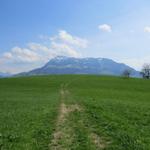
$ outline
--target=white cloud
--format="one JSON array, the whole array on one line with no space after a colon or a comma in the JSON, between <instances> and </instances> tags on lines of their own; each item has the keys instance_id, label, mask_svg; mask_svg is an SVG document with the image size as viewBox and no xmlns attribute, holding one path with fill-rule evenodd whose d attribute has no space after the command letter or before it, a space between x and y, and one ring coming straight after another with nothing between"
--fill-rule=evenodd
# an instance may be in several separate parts
<instances>
[{"instance_id":1,"label":"white cloud","mask_svg":"<svg viewBox=\"0 0 150 150\"><path fill-rule=\"evenodd\" d=\"M144 29L144 32L150 33L150 26L146 26Z\"/></svg>"},{"instance_id":2,"label":"white cloud","mask_svg":"<svg viewBox=\"0 0 150 150\"><path fill-rule=\"evenodd\" d=\"M4 57L5 61L20 62L27 62L29 63L37 61L40 59L40 56L36 53L31 50L26 48L15 47L11 49L10 52L7 52L3 54L3 59Z\"/></svg>"},{"instance_id":3,"label":"white cloud","mask_svg":"<svg viewBox=\"0 0 150 150\"><path fill-rule=\"evenodd\" d=\"M80 55L77 51L70 46L68 46L68 45L63 43L63 44L53 42L51 46L51 48L57 51L58 54L59 52L59 55L66 56L75 57L79 57Z\"/></svg>"},{"instance_id":4,"label":"white cloud","mask_svg":"<svg viewBox=\"0 0 150 150\"><path fill-rule=\"evenodd\" d=\"M101 24L103 25L99 25L98 27L101 31L108 32L112 32L112 26L107 24Z\"/></svg>"},{"instance_id":5,"label":"white cloud","mask_svg":"<svg viewBox=\"0 0 150 150\"><path fill-rule=\"evenodd\" d=\"M41 51L48 52L49 50L50 49L46 46L38 43L29 43L28 45L29 49L30 49L36 52L37 51Z\"/></svg>"},{"instance_id":6,"label":"white cloud","mask_svg":"<svg viewBox=\"0 0 150 150\"><path fill-rule=\"evenodd\" d=\"M3 57L6 58L11 59L13 57L11 53L12 52L7 52L3 54Z\"/></svg>"},{"instance_id":7,"label":"white cloud","mask_svg":"<svg viewBox=\"0 0 150 150\"><path fill-rule=\"evenodd\" d=\"M81 48L86 48L88 44L88 41L85 39L80 38L75 36L73 36L65 31L64 30L60 30L59 33L59 35L60 36L56 37L57 38L68 44L69 44L80 47Z\"/></svg>"},{"instance_id":8,"label":"white cloud","mask_svg":"<svg viewBox=\"0 0 150 150\"><path fill-rule=\"evenodd\" d=\"M80 56L80 52L79 54L78 49L86 48L88 44L88 41L85 39L79 37L73 36L65 31L64 30L60 30L57 35L56 35L52 37L45 36L47 38L44 38L42 37L44 41L44 43L28 43L26 47L24 48L19 47L17 46L11 49L10 51L6 52L0 56L0 61L3 65L0 66L0 69L6 72L8 72L10 71L14 73L17 73L21 71L25 71L30 70L36 67L38 67L49 61L49 59L62 55L63 56L78 57ZM45 40L47 44L45 44Z\"/></svg>"}]
</instances>

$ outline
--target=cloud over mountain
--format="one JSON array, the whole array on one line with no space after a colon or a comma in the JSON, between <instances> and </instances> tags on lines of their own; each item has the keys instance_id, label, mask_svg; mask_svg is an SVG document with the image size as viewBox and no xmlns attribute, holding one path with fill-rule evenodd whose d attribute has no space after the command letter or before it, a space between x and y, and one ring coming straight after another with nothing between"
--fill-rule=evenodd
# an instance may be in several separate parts
<instances>
[{"instance_id":1,"label":"cloud over mountain","mask_svg":"<svg viewBox=\"0 0 150 150\"><path fill-rule=\"evenodd\" d=\"M22 47L24 48L18 46L14 47L10 50L2 54L0 58L0 62L3 63L3 67L0 68L1 69L7 71L8 71L11 66L13 65L13 68L17 68L17 70L14 69L14 72L18 72L19 71L18 67L20 67L20 71L26 71L25 68L30 65L31 67L28 69L31 69L34 63L34 68L35 66L37 67L48 61L50 59L55 57L59 55L73 57L78 57L82 54L78 52L79 47L81 51L82 48L86 48L88 46L88 42L86 39L69 34L68 32L64 30L60 30L57 35L50 37L46 36L42 36L42 39L44 39L44 41L40 43L33 43L35 42L28 43L26 47ZM49 44L44 44L45 42Z\"/></svg>"},{"instance_id":2,"label":"cloud over mountain","mask_svg":"<svg viewBox=\"0 0 150 150\"><path fill-rule=\"evenodd\" d=\"M103 25L99 25L98 27L101 31L108 32L112 32L112 26L107 24L101 24Z\"/></svg>"}]
</instances>

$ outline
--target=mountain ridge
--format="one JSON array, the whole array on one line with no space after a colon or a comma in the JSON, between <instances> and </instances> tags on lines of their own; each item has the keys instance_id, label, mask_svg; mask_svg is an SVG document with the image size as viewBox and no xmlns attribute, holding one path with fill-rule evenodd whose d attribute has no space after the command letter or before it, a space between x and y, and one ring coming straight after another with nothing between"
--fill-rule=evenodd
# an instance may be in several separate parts
<instances>
[{"instance_id":1,"label":"mountain ridge","mask_svg":"<svg viewBox=\"0 0 150 150\"><path fill-rule=\"evenodd\" d=\"M13 74L8 73L0 72L0 78L7 77L13 76L11 75Z\"/></svg>"},{"instance_id":2,"label":"mountain ridge","mask_svg":"<svg viewBox=\"0 0 150 150\"><path fill-rule=\"evenodd\" d=\"M139 77L139 72L137 71L133 68L123 63L119 63L114 61L114 60L106 58L94 58L90 57L84 58L78 58L62 56L57 56L46 63L43 67L31 70L31 71L18 74L20 76L40 75L59 74L87 74L106 75L114 75L118 76L122 74L124 70L128 69L129 70L131 71L131 76L135 77Z\"/></svg>"}]
</instances>

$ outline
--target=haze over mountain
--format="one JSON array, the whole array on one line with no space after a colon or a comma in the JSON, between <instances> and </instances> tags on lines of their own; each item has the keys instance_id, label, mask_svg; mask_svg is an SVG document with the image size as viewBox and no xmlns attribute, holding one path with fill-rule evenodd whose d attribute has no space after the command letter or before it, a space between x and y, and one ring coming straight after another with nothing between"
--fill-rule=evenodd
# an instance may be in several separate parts
<instances>
[{"instance_id":1,"label":"haze over mountain","mask_svg":"<svg viewBox=\"0 0 150 150\"><path fill-rule=\"evenodd\" d=\"M88 74L107 75L114 75L118 76L122 74L124 70L129 69L127 70L131 70L132 74L132 76L137 77L139 76L139 72L132 68L122 63L118 63L110 59L104 58L77 58L71 57L59 56L52 59L42 67L40 68L35 69L31 71L18 74L19 75L27 76L34 75L39 75L58 74Z\"/></svg>"},{"instance_id":2,"label":"haze over mountain","mask_svg":"<svg viewBox=\"0 0 150 150\"><path fill-rule=\"evenodd\" d=\"M12 75L10 73L6 73L0 72L0 78L3 77L10 77Z\"/></svg>"}]
</instances>

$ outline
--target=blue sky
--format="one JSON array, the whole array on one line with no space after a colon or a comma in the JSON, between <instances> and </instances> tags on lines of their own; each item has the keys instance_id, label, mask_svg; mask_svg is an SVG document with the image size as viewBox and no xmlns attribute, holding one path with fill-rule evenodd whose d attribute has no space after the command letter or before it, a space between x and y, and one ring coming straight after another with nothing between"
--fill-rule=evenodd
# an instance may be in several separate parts
<instances>
[{"instance_id":1,"label":"blue sky","mask_svg":"<svg viewBox=\"0 0 150 150\"><path fill-rule=\"evenodd\" d=\"M150 0L91 0L29 0L1 0L0 3L0 72L10 72L15 73L32 69L41 66L50 59L58 55L63 55L77 57L105 57L113 59L119 62L123 62L139 70L140 70L143 63L150 63Z\"/></svg>"}]
</instances>

